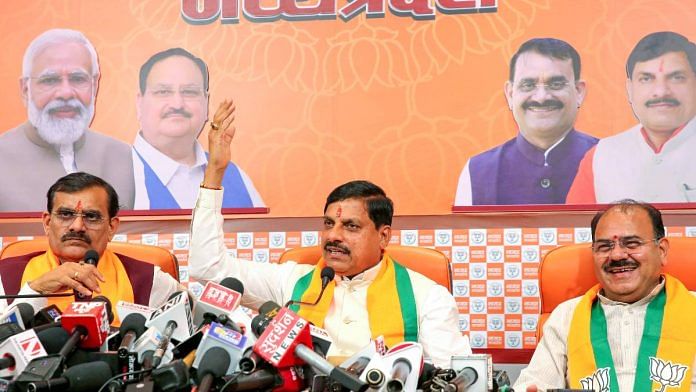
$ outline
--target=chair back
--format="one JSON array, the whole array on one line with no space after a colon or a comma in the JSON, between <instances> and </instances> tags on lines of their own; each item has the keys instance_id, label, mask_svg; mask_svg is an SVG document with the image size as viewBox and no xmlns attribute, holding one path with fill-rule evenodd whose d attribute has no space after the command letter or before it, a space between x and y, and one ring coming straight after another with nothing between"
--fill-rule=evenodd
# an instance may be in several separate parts
<instances>
[{"instance_id":1,"label":"chair back","mask_svg":"<svg viewBox=\"0 0 696 392\"><path fill-rule=\"evenodd\" d=\"M579 244L558 247L548 252L541 262L539 269L541 312L537 327L537 339L541 338L543 325L555 307L566 300L583 295L588 290L598 282L594 273L593 258L590 244ZM696 291L696 263L691 259L696 252L696 238L685 237L683 238L669 238L670 247L666 264L663 271L677 278L691 291Z\"/></svg>"},{"instance_id":2,"label":"chair back","mask_svg":"<svg viewBox=\"0 0 696 392\"><path fill-rule=\"evenodd\" d=\"M386 252L401 265L407 268L420 273L439 284L445 287L452 293L452 287L451 270L449 260L446 255L437 250L429 248L408 246L391 245L387 247ZM301 264L316 264L322 256L322 251L320 246L287 249L280 257L279 264L291 260Z\"/></svg>"},{"instance_id":3,"label":"chair back","mask_svg":"<svg viewBox=\"0 0 696 392\"><path fill-rule=\"evenodd\" d=\"M110 242L107 246L108 249L115 253L121 254L132 258L150 263L160 267L162 271L168 273L179 282L179 273L178 262L176 258L172 253L165 249L157 246L119 242ZM36 239L19 241L8 244L0 253L0 262L5 259L9 258L47 250L48 248L48 241L46 237L36 238Z\"/></svg>"}]
</instances>

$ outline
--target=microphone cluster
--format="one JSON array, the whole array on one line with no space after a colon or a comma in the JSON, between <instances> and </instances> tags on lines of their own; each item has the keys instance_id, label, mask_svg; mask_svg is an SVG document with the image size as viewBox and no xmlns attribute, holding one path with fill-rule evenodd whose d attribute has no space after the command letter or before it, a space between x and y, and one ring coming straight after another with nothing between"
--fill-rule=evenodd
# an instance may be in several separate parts
<instances>
[{"instance_id":1,"label":"microphone cluster","mask_svg":"<svg viewBox=\"0 0 696 392\"><path fill-rule=\"evenodd\" d=\"M326 331L311 324L287 308L294 303L312 307L319 302L326 286L333 278L333 270L322 271L322 288L316 301L305 303L290 302L283 307L270 301L260 307L259 314L253 320L239 307L245 287L238 279L228 278L219 283L208 282L198 300L194 302L185 291L173 293L165 304L155 309L140 305L119 302L115 307L122 325L117 329L109 327L114 318L109 300L104 297L81 299L69 305L62 314L55 305L36 311L22 302L11 306L0 318L0 391L107 391L111 392L188 391L196 384L198 392L221 391L367 391L413 391L425 385L433 391L453 391L477 390L464 385L483 376L473 376L467 371L424 371L423 348L417 343L403 343L388 350L377 340L337 367L325 359L332 341Z\"/></svg>"}]
</instances>

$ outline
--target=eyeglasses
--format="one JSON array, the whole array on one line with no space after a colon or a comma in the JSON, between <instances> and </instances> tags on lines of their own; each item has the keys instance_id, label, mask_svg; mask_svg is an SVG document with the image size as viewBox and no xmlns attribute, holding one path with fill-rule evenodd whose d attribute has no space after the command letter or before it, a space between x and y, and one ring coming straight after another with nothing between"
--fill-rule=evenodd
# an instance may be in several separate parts
<instances>
[{"instance_id":1,"label":"eyeglasses","mask_svg":"<svg viewBox=\"0 0 696 392\"><path fill-rule=\"evenodd\" d=\"M36 89L41 92L46 92L54 90L63 84L65 77L60 75L51 73L37 77L29 77L27 78L36 81ZM73 72L68 74L67 75L67 80L70 87L76 90L86 90L92 86L92 76L84 72Z\"/></svg>"},{"instance_id":2,"label":"eyeglasses","mask_svg":"<svg viewBox=\"0 0 696 392\"><path fill-rule=\"evenodd\" d=\"M180 86L178 91L182 98L186 100L195 100L200 98L204 96L205 92L203 88L199 86ZM167 99L173 97L177 91L174 86L162 85L158 85L150 90L151 95L156 98L161 99Z\"/></svg>"},{"instance_id":3,"label":"eyeglasses","mask_svg":"<svg viewBox=\"0 0 696 392\"><path fill-rule=\"evenodd\" d=\"M527 93L536 91L538 88L543 86L546 90L553 91L560 91L566 88L569 84L571 83L565 80L554 80L549 82L543 83L538 83L534 81L523 81L518 84L517 88L519 91Z\"/></svg>"},{"instance_id":4,"label":"eyeglasses","mask_svg":"<svg viewBox=\"0 0 696 392\"><path fill-rule=\"evenodd\" d=\"M81 217L84 225L90 229L95 229L99 228L104 221L104 217L99 213L90 211L82 213L77 212L73 210L67 209L59 209L58 211L51 213L57 220L62 226L69 226L78 218L76 217Z\"/></svg>"},{"instance_id":5,"label":"eyeglasses","mask_svg":"<svg viewBox=\"0 0 696 392\"><path fill-rule=\"evenodd\" d=\"M650 242L654 242L657 244L662 237L657 237L647 241L637 237L621 237L614 241L606 240L601 240L595 241L592 245L592 250L594 254L600 257L607 257L613 250L617 244L623 250L631 256L640 252L644 246Z\"/></svg>"}]
</instances>

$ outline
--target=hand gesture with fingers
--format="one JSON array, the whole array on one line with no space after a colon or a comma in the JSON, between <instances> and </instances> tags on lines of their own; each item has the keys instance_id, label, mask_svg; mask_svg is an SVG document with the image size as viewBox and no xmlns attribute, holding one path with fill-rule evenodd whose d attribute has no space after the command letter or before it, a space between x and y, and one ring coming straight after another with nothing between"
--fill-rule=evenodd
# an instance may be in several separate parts
<instances>
[{"instance_id":1,"label":"hand gesture with fingers","mask_svg":"<svg viewBox=\"0 0 696 392\"><path fill-rule=\"evenodd\" d=\"M74 289L87 296L91 296L93 292L101 293L98 281L105 281L103 275L98 271L96 266L88 264L72 262L64 262L58 267L46 273L37 279L29 283L30 288L35 291L44 294L60 292L70 289Z\"/></svg>"},{"instance_id":2,"label":"hand gesture with fingers","mask_svg":"<svg viewBox=\"0 0 696 392\"><path fill-rule=\"evenodd\" d=\"M208 137L209 143L209 159L204 178L203 185L208 188L220 188L225 170L231 158L231 151L230 146L236 130L233 125L235 106L232 100L225 99L218 107L210 124L211 126Z\"/></svg>"}]
</instances>

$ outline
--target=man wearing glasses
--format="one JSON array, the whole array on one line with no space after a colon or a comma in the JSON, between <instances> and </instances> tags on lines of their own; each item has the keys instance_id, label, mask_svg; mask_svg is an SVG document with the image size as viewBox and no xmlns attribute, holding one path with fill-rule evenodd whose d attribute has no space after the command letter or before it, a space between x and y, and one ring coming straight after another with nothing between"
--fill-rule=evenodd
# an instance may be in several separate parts
<instances>
[{"instance_id":1,"label":"man wearing glasses","mask_svg":"<svg viewBox=\"0 0 696 392\"><path fill-rule=\"evenodd\" d=\"M198 186L202 182L208 159L197 139L208 117L208 73L206 64L199 58L181 48L173 48L155 54L142 65L139 78L139 92L137 96L137 114L141 128L133 144L133 162L136 192L135 209L165 209L194 208ZM223 208L263 207L263 202L248 175L235 164L230 163L223 179L224 197Z\"/></svg>"},{"instance_id":2,"label":"man wearing glasses","mask_svg":"<svg viewBox=\"0 0 696 392\"><path fill-rule=\"evenodd\" d=\"M685 37L673 32L655 32L640 40L629 56L626 65L628 99L634 114L640 123L621 133L604 139L582 159L576 178L568 195L567 203L606 203L620 198L629 197L652 202L696 202L696 161L694 154L696 147L696 45Z\"/></svg>"},{"instance_id":3,"label":"man wearing glasses","mask_svg":"<svg viewBox=\"0 0 696 392\"><path fill-rule=\"evenodd\" d=\"M534 391L555 388L589 389L602 391L665 390L661 382L671 381L669 386L683 390L694 390L693 368L696 357L696 340L693 336L693 328L696 321L696 298L675 278L662 274L662 267L666 264L669 247L660 212L651 205L630 200L622 200L595 215L591 223L594 270L599 284L592 288L583 296L566 301L554 309L543 329L543 335L527 368L522 371L514 387L518 391Z\"/></svg>"},{"instance_id":4,"label":"man wearing glasses","mask_svg":"<svg viewBox=\"0 0 696 392\"><path fill-rule=\"evenodd\" d=\"M178 283L173 277L151 264L112 252L106 248L119 226L118 212L119 208L118 196L113 187L98 177L86 173L78 172L60 178L47 192L47 211L43 213L43 226L49 242L49 249L44 253L21 256L5 260L0 267L0 291L4 294L44 294L75 290L89 297L100 295L107 296L114 307L119 300L154 307L164 304L172 293L180 289ZM31 304L37 310L54 303L62 310L75 300L73 296L65 297L26 299L20 300ZM93 248L100 256L97 266L84 263L85 252Z\"/></svg>"},{"instance_id":5,"label":"man wearing glasses","mask_svg":"<svg viewBox=\"0 0 696 392\"><path fill-rule=\"evenodd\" d=\"M25 52L20 87L21 95L28 112L28 122L0 135L0 176L6 185L0 189L0 211L41 211L44 201L40 190L46 189L57 179L69 173L84 171L102 177L113 185L121 196L124 207L129 209L133 207L134 190L130 152L127 144L88 129L94 114L99 75L99 66L95 49L83 34L75 30L54 29L44 32L32 41Z\"/></svg>"},{"instance_id":6,"label":"man wearing glasses","mask_svg":"<svg viewBox=\"0 0 696 392\"><path fill-rule=\"evenodd\" d=\"M524 42L510 61L509 79L504 86L505 97L519 129L516 137L501 145L473 157L467 163L460 174L454 206L479 205L560 204L565 202L567 192L576 174L578 165L585 152L597 143L597 139L574 130L574 125L578 111L585 97L586 85L580 78L580 58L576 50L566 42L551 38L537 38Z\"/></svg>"}]
</instances>

